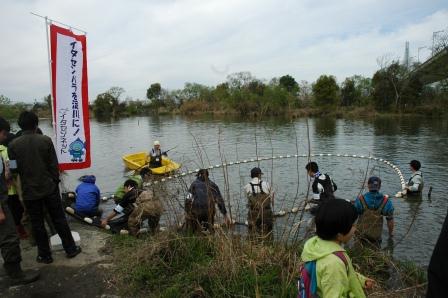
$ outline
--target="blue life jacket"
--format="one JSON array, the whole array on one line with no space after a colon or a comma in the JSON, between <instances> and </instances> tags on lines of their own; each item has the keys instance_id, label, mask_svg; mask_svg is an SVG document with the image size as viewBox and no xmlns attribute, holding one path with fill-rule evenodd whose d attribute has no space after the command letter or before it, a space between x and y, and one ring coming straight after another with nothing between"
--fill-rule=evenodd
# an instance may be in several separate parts
<instances>
[{"instance_id":1,"label":"blue life jacket","mask_svg":"<svg viewBox=\"0 0 448 298\"><path fill-rule=\"evenodd\" d=\"M88 213L97 211L100 200L100 192L99 188L95 185L96 177L92 175L87 175L80 178L82 182L76 189L76 196L75 211L82 213Z\"/></svg>"}]
</instances>

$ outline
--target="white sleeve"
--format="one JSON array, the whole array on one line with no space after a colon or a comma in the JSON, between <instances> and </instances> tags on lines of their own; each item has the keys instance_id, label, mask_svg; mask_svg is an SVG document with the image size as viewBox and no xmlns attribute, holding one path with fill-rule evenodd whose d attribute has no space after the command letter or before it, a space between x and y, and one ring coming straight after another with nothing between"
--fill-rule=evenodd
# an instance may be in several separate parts
<instances>
[{"instance_id":1,"label":"white sleeve","mask_svg":"<svg viewBox=\"0 0 448 298\"><path fill-rule=\"evenodd\" d=\"M124 208L119 204L114 208L114 212L115 211L118 213L122 213L124 210Z\"/></svg>"},{"instance_id":2,"label":"white sleeve","mask_svg":"<svg viewBox=\"0 0 448 298\"><path fill-rule=\"evenodd\" d=\"M422 179L420 175L417 175L412 178L413 185L408 188L412 191L418 191L419 189L420 184L422 183Z\"/></svg>"},{"instance_id":3,"label":"white sleeve","mask_svg":"<svg viewBox=\"0 0 448 298\"><path fill-rule=\"evenodd\" d=\"M319 182L317 185L319 194L324 192L324 188L323 187Z\"/></svg>"},{"instance_id":4,"label":"white sleeve","mask_svg":"<svg viewBox=\"0 0 448 298\"><path fill-rule=\"evenodd\" d=\"M246 184L244 187L244 192L245 190L246 195L252 194L251 184L250 186L250 184Z\"/></svg>"},{"instance_id":5,"label":"white sleeve","mask_svg":"<svg viewBox=\"0 0 448 298\"><path fill-rule=\"evenodd\" d=\"M313 199L315 200L319 200L320 198L320 194L317 194L313 193Z\"/></svg>"},{"instance_id":6,"label":"white sleeve","mask_svg":"<svg viewBox=\"0 0 448 298\"><path fill-rule=\"evenodd\" d=\"M263 191L264 193L268 194L272 194L272 190L269 183L264 181L262 185Z\"/></svg>"}]
</instances>

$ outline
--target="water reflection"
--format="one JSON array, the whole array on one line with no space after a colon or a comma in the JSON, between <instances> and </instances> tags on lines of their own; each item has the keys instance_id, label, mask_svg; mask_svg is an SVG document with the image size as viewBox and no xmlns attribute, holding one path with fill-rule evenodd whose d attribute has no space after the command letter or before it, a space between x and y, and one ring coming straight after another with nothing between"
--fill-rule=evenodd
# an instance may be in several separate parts
<instances>
[{"instance_id":1,"label":"water reflection","mask_svg":"<svg viewBox=\"0 0 448 298\"><path fill-rule=\"evenodd\" d=\"M335 136L337 131L336 127L336 123L337 119L332 117L326 117L324 118L319 118L315 119L314 124L315 128L315 132L317 136L327 137L331 137Z\"/></svg>"},{"instance_id":2,"label":"water reflection","mask_svg":"<svg viewBox=\"0 0 448 298\"><path fill-rule=\"evenodd\" d=\"M377 136L381 136L385 135L390 136L397 136L398 133L399 135L400 129L400 123L398 119L394 117L378 117L373 120L374 129L374 134Z\"/></svg>"}]
</instances>

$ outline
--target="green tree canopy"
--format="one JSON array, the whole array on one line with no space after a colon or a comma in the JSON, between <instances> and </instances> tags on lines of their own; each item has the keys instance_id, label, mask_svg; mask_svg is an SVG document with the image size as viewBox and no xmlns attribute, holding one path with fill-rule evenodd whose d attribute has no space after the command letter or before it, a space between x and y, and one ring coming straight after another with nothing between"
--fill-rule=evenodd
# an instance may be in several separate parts
<instances>
[{"instance_id":1,"label":"green tree canopy","mask_svg":"<svg viewBox=\"0 0 448 298\"><path fill-rule=\"evenodd\" d=\"M387 66L382 68L375 73L372 79L373 94L373 98L377 108L380 110L386 110L394 107L398 109L400 105L401 96L405 86L406 82L407 68L401 65L400 65L398 61L394 61Z\"/></svg>"},{"instance_id":2,"label":"green tree canopy","mask_svg":"<svg viewBox=\"0 0 448 298\"><path fill-rule=\"evenodd\" d=\"M113 96L106 92L98 95L95 100L93 104L93 111L96 117L100 118L104 118L111 117L112 115L112 103L114 99Z\"/></svg>"},{"instance_id":3,"label":"green tree canopy","mask_svg":"<svg viewBox=\"0 0 448 298\"><path fill-rule=\"evenodd\" d=\"M285 89L289 92L297 92L299 88L299 86L295 79L291 76L289 74L281 77L280 76L279 82L282 87L287 88Z\"/></svg>"},{"instance_id":4,"label":"green tree canopy","mask_svg":"<svg viewBox=\"0 0 448 298\"><path fill-rule=\"evenodd\" d=\"M351 106L355 104L359 99L360 96L357 91L355 85L355 81L351 78L346 78L344 82L342 83L341 94L341 102L342 106Z\"/></svg>"},{"instance_id":5,"label":"green tree canopy","mask_svg":"<svg viewBox=\"0 0 448 298\"><path fill-rule=\"evenodd\" d=\"M339 103L339 87L334 76L328 75L321 75L318 79L313 85L312 88L316 105L320 106L335 105Z\"/></svg>"},{"instance_id":6,"label":"green tree canopy","mask_svg":"<svg viewBox=\"0 0 448 298\"><path fill-rule=\"evenodd\" d=\"M160 83L154 83L150 85L151 86L147 89L146 98L152 101L157 100L159 99L162 89Z\"/></svg>"}]
</instances>

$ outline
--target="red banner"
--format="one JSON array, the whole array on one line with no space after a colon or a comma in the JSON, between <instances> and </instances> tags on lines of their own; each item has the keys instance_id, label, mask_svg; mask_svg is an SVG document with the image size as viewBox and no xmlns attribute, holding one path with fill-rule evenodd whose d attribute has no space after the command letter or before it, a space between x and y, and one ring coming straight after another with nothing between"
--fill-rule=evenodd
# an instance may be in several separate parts
<instances>
[{"instance_id":1,"label":"red banner","mask_svg":"<svg viewBox=\"0 0 448 298\"><path fill-rule=\"evenodd\" d=\"M50 25L51 59L51 64L53 96L53 113L56 149L60 169L64 170L88 168L91 164L89 115L88 94L86 35L76 35L70 30L53 25Z\"/></svg>"}]
</instances>

